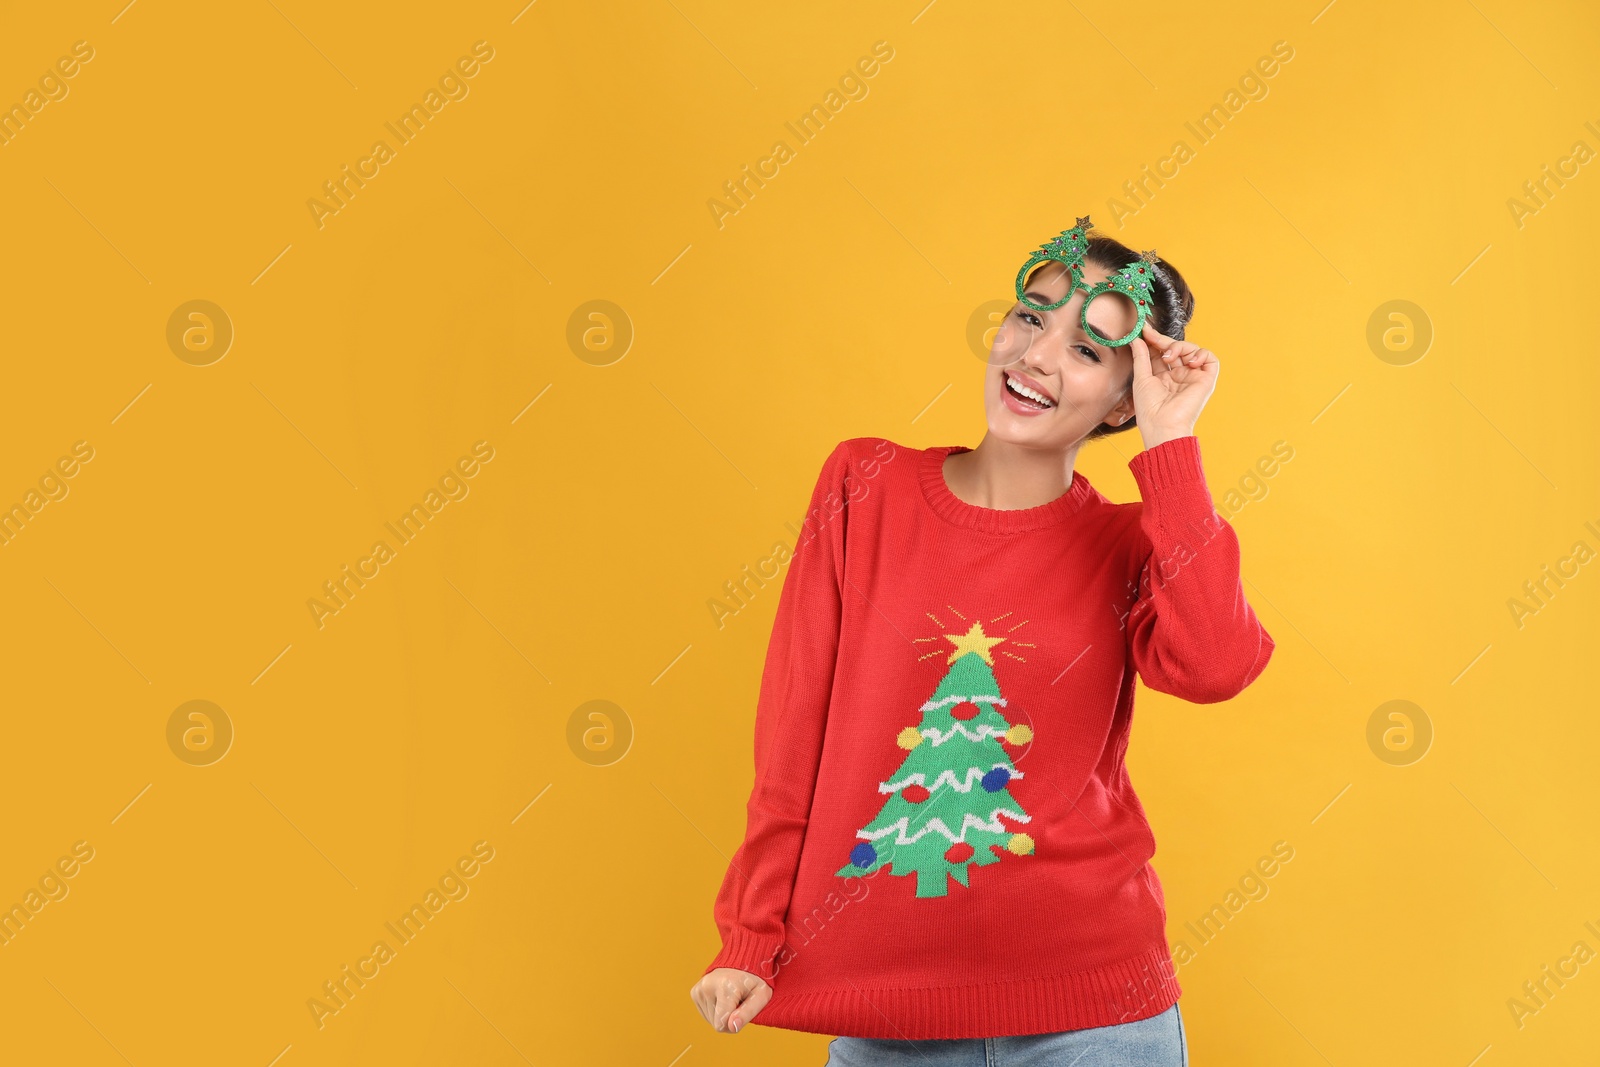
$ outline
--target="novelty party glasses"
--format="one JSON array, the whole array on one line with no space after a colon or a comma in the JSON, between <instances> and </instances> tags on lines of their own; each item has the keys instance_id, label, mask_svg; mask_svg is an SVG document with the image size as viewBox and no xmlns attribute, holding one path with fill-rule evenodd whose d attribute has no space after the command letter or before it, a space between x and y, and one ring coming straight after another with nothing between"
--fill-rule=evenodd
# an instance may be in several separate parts
<instances>
[{"instance_id":1,"label":"novelty party glasses","mask_svg":"<svg viewBox=\"0 0 1600 1067\"><path fill-rule=\"evenodd\" d=\"M1124 346L1140 335L1152 307L1154 264L1158 261L1153 249L1141 253L1140 258L1092 287L1083 282L1083 266L1089 242L1085 232L1091 227L1090 217L1076 218L1076 225L1043 245L1030 256L1017 275L1016 292L1018 299L1027 306L1042 311L1054 310L1067 302L1076 290L1083 289L1087 295L1080 312L1080 321L1085 333L1098 343L1110 347ZM1104 338L1088 322L1087 311L1097 297L1112 292L1125 296L1132 302L1136 313L1136 322L1131 332L1116 340ZM1023 292L1029 271L1047 261L1059 262L1067 268L1069 284L1066 294L1054 303L1046 305L1037 304Z\"/></svg>"}]
</instances>

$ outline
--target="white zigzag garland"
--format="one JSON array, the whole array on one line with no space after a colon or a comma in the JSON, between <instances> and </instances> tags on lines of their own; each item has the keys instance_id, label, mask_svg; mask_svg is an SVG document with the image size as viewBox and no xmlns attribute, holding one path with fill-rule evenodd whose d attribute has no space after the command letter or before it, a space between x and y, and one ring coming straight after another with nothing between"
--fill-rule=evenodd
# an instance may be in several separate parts
<instances>
[{"instance_id":1,"label":"white zigzag garland","mask_svg":"<svg viewBox=\"0 0 1600 1067\"><path fill-rule=\"evenodd\" d=\"M946 743L958 734L970 741L980 741L987 737L1004 738L1007 732L987 724L978 726L975 730L958 721L947 731L941 734L937 728L933 727L918 731L922 736L929 739L935 747Z\"/></svg>"},{"instance_id":2,"label":"white zigzag garland","mask_svg":"<svg viewBox=\"0 0 1600 1067\"><path fill-rule=\"evenodd\" d=\"M941 771L932 786L928 786L930 792L936 792L947 780L950 786L959 792L970 792L973 787L975 777L981 784L981 780L988 772L981 766L975 766L967 769L965 785L957 779L953 770L947 769ZM909 784L925 785L925 772L914 772L899 780L881 783L878 788L880 793L895 793ZM1011 778L1024 778L1023 773L997 762L989 769L1006 768Z\"/></svg>"},{"instance_id":3,"label":"white zigzag garland","mask_svg":"<svg viewBox=\"0 0 1600 1067\"><path fill-rule=\"evenodd\" d=\"M938 701L929 700L920 708L924 712L937 709L946 705L964 702L997 704L1004 707L1008 702L1003 697L987 695L964 696L958 695L953 695Z\"/></svg>"},{"instance_id":4,"label":"white zigzag garland","mask_svg":"<svg viewBox=\"0 0 1600 1067\"><path fill-rule=\"evenodd\" d=\"M952 843L962 843L968 826L996 833L1005 833L1009 829L999 822L999 815L1003 813L1020 822L1030 822L1032 817L1007 809L997 809L987 822L972 813L966 813L963 818L963 824L959 834L953 834L943 820L938 818L931 819L915 835L908 838L905 834L910 816L903 817L892 824L877 831L859 830L857 837L871 841L899 831L895 844L902 845L913 844L930 831L936 831L943 835Z\"/></svg>"}]
</instances>

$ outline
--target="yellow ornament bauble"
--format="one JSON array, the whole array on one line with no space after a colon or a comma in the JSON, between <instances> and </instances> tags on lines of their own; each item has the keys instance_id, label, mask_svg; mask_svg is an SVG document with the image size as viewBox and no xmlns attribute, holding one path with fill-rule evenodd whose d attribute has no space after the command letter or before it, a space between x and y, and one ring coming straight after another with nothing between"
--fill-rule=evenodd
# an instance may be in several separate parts
<instances>
[{"instance_id":1,"label":"yellow ornament bauble","mask_svg":"<svg viewBox=\"0 0 1600 1067\"><path fill-rule=\"evenodd\" d=\"M1023 833L1012 835L1006 846L1013 853L1019 855L1028 855L1034 851L1034 842L1030 835Z\"/></svg>"},{"instance_id":2,"label":"yellow ornament bauble","mask_svg":"<svg viewBox=\"0 0 1600 1067\"><path fill-rule=\"evenodd\" d=\"M1015 724L1006 733L1007 740L1013 744L1024 744L1030 742L1033 737L1033 732L1027 724Z\"/></svg>"},{"instance_id":3,"label":"yellow ornament bauble","mask_svg":"<svg viewBox=\"0 0 1600 1067\"><path fill-rule=\"evenodd\" d=\"M917 727L908 726L897 735L897 745L903 749L910 750L915 748L922 743L923 738Z\"/></svg>"}]
</instances>

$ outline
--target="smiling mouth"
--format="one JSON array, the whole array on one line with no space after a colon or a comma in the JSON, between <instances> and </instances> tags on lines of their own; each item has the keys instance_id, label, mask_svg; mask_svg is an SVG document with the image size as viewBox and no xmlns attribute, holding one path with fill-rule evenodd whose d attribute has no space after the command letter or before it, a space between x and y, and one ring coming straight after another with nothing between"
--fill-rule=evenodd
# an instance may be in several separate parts
<instances>
[{"instance_id":1,"label":"smiling mouth","mask_svg":"<svg viewBox=\"0 0 1600 1067\"><path fill-rule=\"evenodd\" d=\"M1021 403L1039 410L1047 410L1054 407L1054 403L1037 391L1016 380L1009 372L1004 372L1003 377L1003 387L1016 399Z\"/></svg>"}]
</instances>

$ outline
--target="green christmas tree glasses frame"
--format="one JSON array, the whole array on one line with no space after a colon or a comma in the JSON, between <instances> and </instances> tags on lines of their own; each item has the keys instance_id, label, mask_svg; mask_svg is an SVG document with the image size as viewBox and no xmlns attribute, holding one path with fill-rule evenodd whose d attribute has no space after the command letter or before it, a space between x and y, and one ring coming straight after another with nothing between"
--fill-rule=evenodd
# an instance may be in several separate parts
<instances>
[{"instance_id":1,"label":"green christmas tree glasses frame","mask_svg":"<svg viewBox=\"0 0 1600 1067\"><path fill-rule=\"evenodd\" d=\"M1083 267L1088 245L1087 231L1091 225L1090 217L1078 217L1074 227L1061 233L1034 252L1018 272L1015 285L1017 298L1026 306L1043 312L1057 309L1070 300L1074 292L1082 288L1087 294L1080 313L1080 321L1085 333L1096 342L1108 347L1118 347L1128 344L1141 333L1153 305L1153 267L1158 260L1153 249L1141 253L1140 258L1092 287L1083 282ZM1088 323L1087 312L1093 300L1109 292L1115 292L1128 298L1133 304L1136 315L1135 328L1121 338L1113 340L1103 337ZM1065 295L1049 305L1037 304L1024 293L1027 276L1038 265L1049 261L1059 262L1067 268L1070 285Z\"/></svg>"}]
</instances>

